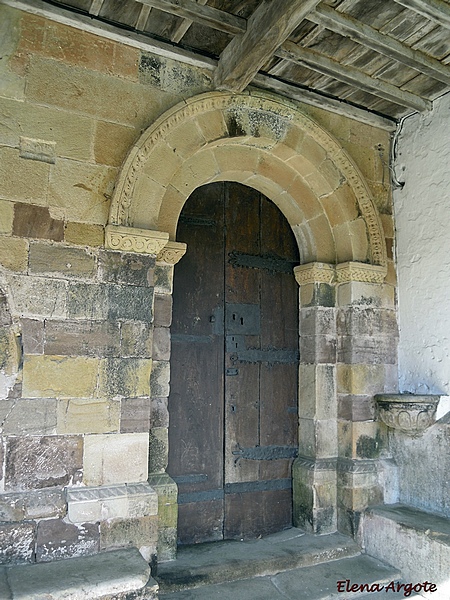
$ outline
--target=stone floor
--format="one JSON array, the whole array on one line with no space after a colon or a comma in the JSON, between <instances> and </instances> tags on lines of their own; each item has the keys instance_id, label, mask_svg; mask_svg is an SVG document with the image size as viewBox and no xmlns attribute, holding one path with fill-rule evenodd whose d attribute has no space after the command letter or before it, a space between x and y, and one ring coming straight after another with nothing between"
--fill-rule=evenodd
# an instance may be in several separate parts
<instances>
[{"instance_id":1,"label":"stone floor","mask_svg":"<svg viewBox=\"0 0 450 600\"><path fill-rule=\"evenodd\" d=\"M361 554L359 548L353 540L340 534L317 536L309 535L297 529L291 529L260 540L244 542L222 542L186 547L179 550L177 561L161 564L155 577L160 585L159 598L166 600L212 600L216 598L223 600L329 600L334 599L349 600L355 598L395 599L404 598L403 593L386 591L386 586L401 579L400 572L382 562ZM378 584L380 591L346 592L347 579L351 581L348 586L365 583L371 586ZM346 582L341 585L342 592L338 588L338 581ZM408 598L419 598L420 596L412 594Z\"/></svg>"}]
</instances>

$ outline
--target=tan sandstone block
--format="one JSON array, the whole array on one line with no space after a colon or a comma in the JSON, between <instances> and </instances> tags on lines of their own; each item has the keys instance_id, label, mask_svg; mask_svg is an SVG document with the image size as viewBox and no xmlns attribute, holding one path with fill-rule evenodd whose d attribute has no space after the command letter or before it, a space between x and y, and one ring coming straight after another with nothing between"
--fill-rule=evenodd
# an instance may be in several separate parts
<instances>
[{"instance_id":1,"label":"tan sandstone block","mask_svg":"<svg viewBox=\"0 0 450 600\"><path fill-rule=\"evenodd\" d=\"M69 222L65 224L64 240L69 243L76 245L80 245L94 247L99 247L104 245L104 228L100 225L81 223L73 222Z\"/></svg>"},{"instance_id":2,"label":"tan sandstone block","mask_svg":"<svg viewBox=\"0 0 450 600\"><path fill-rule=\"evenodd\" d=\"M83 476L83 481L86 485L93 486L146 481L148 472L148 450L149 442L148 433L132 433L130 434L110 434L86 435L84 439Z\"/></svg>"},{"instance_id":3,"label":"tan sandstone block","mask_svg":"<svg viewBox=\"0 0 450 600\"><path fill-rule=\"evenodd\" d=\"M339 364L337 367L337 389L338 393L343 393L355 395L369 395L377 393L384 389L385 381L385 366L381 364L379 365L371 365L357 364L349 365Z\"/></svg>"},{"instance_id":4,"label":"tan sandstone block","mask_svg":"<svg viewBox=\"0 0 450 600\"><path fill-rule=\"evenodd\" d=\"M316 170L309 175L305 176L305 180L310 187L314 194L318 197L326 196L330 194L334 191L334 187L330 183L319 171L320 170Z\"/></svg>"},{"instance_id":5,"label":"tan sandstone block","mask_svg":"<svg viewBox=\"0 0 450 600\"><path fill-rule=\"evenodd\" d=\"M98 121L95 128L94 147L94 156L96 163L113 166L121 166L138 135L134 128L103 121Z\"/></svg>"},{"instance_id":6,"label":"tan sandstone block","mask_svg":"<svg viewBox=\"0 0 450 600\"><path fill-rule=\"evenodd\" d=\"M220 170L216 162L214 154L208 150L204 150L196 153L190 160L186 160L174 177L171 184L186 197L190 195L192 191L201 185L208 183Z\"/></svg>"},{"instance_id":7,"label":"tan sandstone block","mask_svg":"<svg viewBox=\"0 0 450 600\"><path fill-rule=\"evenodd\" d=\"M182 158L187 159L191 157L190 156L207 143L201 131L197 125L195 120L190 120L180 125L165 138L167 142L174 152Z\"/></svg>"},{"instance_id":8,"label":"tan sandstone block","mask_svg":"<svg viewBox=\"0 0 450 600\"><path fill-rule=\"evenodd\" d=\"M118 432L120 424L120 416L121 408L119 400L109 399L94 399L72 398L58 400L57 411L57 433L63 434L80 433L105 433Z\"/></svg>"},{"instance_id":9,"label":"tan sandstone block","mask_svg":"<svg viewBox=\"0 0 450 600\"><path fill-rule=\"evenodd\" d=\"M102 225L106 223L108 218L109 202L117 174L117 169L104 166L96 166L70 160L60 159L54 166L50 176L49 195L49 206L63 209L67 220L87 222Z\"/></svg>"},{"instance_id":10,"label":"tan sandstone block","mask_svg":"<svg viewBox=\"0 0 450 600\"><path fill-rule=\"evenodd\" d=\"M47 198L48 182L50 167L48 163L20 158L18 149L13 148L4 147L0 149L0 194L3 198L41 205L47 205Z\"/></svg>"},{"instance_id":11,"label":"tan sandstone block","mask_svg":"<svg viewBox=\"0 0 450 600\"><path fill-rule=\"evenodd\" d=\"M23 373L23 397L51 397L63 398L67 397L86 398L96 395L99 359L95 358L60 356L26 355L24 360Z\"/></svg>"},{"instance_id":12,"label":"tan sandstone block","mask_svg":"<svg viewBox=\"0 0 450 600\"><path fill-rule=\"evenodd\" d=\"M299 205L306 220L317 218L316 217L323 213L323 209L315 194L312 191L309 186L301 176L297 176L287 190L287 191L296 201Z\"/></svg>"},{"instance_id":13,"label":"tan sandstone block","mask_svg":"<svg viewBox=\"0 0 450 600\"><path fill-rule=\"evenodd\" d=\"M286 190L292 185L296 177L296 173L294 169L279 159L263 154L259 161L257 173L275 182Z\"/></svg>"},{"instance_id":14,"label":"tan sandstone block","mask_svg":"<svg viewBox=\"0 0 450 600\"><path fill-rule=\"evenodd\" d=\"M173 147L172 149L168 144L162 142L157 144L148 156L148 164L152 166L148 171L149 176L155 181L164 186L167 186L170 182L175 173L180 167L183 161Z\"/></svg>"},{"instance_id":15,"label":"tan sandstone block","mask_svg":"<svg viewBox=\"0 0 450 600\"><path fill-rule=\"evenodd\" d=\"M196 119L198 127L200 128L201 133L207 142L211 142L215 140L220 139L227 136L228 132L226 124L224 120L222 111L217 110L217 111L210 112L198 115Z\"/></svg>"},{"instance_id":16,"label":"tan sandstone block","mask_svg":"<svg viewBox=\"0 0 450 600\"><path fill-rule=\"evenodd\" d=\"M330 263L334 263L336 258L336 249L329 223L326 217L322 214L308 222L308 226L315 244L317 254L315 259L320 262Z\"/></svg>"},{"instance_id":17,"label":"tan sandstone block","mask_svg":"<svg viewBox=\"0 0 450 600\"><path fill-rule=\"evenodd\" d=\"M136 127L136 129L146 128L161 113L161 104L168 95L154 88L97 72L37 56L32 56L28 73L27 93L29 100L54 107L58 107L102 119Z\"/></svg>"},{"instance_id":18,"label":"tan sandstone block","mask_svg":"<svg viewBox=\"0 0 450 600\"><path fill-rule=\"evenodd\" d=\"M0 234L11 234L13 225L14 215L14 203L4 200L0 200Z\"/></svg>"},{"instance_id":19,"label":"tan sandstone block","mask_svg":"<svg viewBox=\"0 0 450 600\"><path fill-rule=\"evenodd\" d=\"M7 269L18 272L26 271L28 263L28 245L27 241L19 238L2 236L0 239L0 264Z\"/></svg>"},{"instance_id":20,"label":"tan sandstone block","mask_svg":"<svg viewBox=\"0 0 450 600\"><path fill-rule=\"evenodd\" d=\"M240 146L233 144L227 145L219 145L214 149L214 153L220 172L237 171L249 171L253 173L257 172L258 165L261 155L260 151L250 147Z\"/></svg>"},{"instance_id":21,"label":"tan sandstone block","mask_svg":"<svg viewBox=\"0 0 450 600\"><path fill-rule=\"evenodd\" d=\"M0 125L0 140L5 144L11 146L18 146L20 136L24 135L30 138L38 139L56 143L56 152L57 156L79 160L91 160L92 154L92 143L94 127L94 120L68 111L46 106L40 106L30 102L25 103L0 97L0 109L2 116L2 121Z\"/></svg>"}]
</instances>

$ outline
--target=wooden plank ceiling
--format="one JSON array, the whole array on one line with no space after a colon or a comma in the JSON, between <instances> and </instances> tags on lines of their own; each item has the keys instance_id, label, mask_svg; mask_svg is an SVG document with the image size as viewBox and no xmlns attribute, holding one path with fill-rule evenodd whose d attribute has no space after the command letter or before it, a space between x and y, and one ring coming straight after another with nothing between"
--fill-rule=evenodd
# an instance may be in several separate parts
<instances>
[{"instance_id":1,"label":"wooden plank ceiling","mask_svg":"<svg viewBox=\"0 0 450 600\"><path fill-rule=\"evenodd\" d=\"M414 112L425 112L431 108L433 100L450 90L450 2L446 0L128 0L66 0L50 2L64 8L84 13L95 19L122 27L218 61L213 80L217 89L239 92L251 83L284 93L301 99L301 93L315 92L325 99L332 99L395 120Z\"/></svg>"}]
</instances>

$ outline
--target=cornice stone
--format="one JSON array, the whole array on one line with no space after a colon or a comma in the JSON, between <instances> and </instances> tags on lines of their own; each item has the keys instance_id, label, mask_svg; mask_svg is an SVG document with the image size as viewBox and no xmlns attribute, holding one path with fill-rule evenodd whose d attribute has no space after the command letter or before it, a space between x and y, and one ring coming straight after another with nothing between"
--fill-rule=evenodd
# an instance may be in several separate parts
<instances>
[{"instance_id":1,"label":"cornice stone","mask_svg":"<svg viewBox=\"0 0 450 600\"><path fill-rule=\"evenodd\" d=\"M174 265L183 257L187 249L187 245L184 243L169 241L159 253L157 257L157 263L163 263L167 264Z\"/></svg>"},{"instance_id":2,"label":"cornice stone","mask_svg":"<svg viewBox=\"0 0 450 600\"><path fill-rule=\"evenodd\" d=\"M315 283L320 283L333 284L335 277L335 266L329 264L317 262L313 262L295 267L294 272L297 283L300 285Z\"/></svg>"},{"instance_id":3,"label":"cornice stone","mask_svg":"<svg viewBox=\"0 0 450 600\"><path fill-rule=\"evenodd\" d=\"M164 232L113 225L107 225L105 231L105 248L125 252L131 252L149 254L157 256L168 242L169 234Z\"/></svg>"}]
</instances>

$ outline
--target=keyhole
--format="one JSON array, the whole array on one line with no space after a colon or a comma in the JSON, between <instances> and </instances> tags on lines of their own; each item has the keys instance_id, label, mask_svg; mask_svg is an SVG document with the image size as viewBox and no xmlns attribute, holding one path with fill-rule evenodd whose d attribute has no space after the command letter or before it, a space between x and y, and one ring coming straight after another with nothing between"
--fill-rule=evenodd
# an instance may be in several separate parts
<instances>
[{"instance_id":1,"label":"keyhole","mask_svg":"<svg viewBox=\"0 0 450 600\"><path fill-rule=\"evenodd\" d=\"M241 317L240 320L241 325L243 325L244 321L243 317Z\"/></svg>"}]
</instances>

